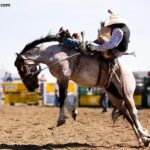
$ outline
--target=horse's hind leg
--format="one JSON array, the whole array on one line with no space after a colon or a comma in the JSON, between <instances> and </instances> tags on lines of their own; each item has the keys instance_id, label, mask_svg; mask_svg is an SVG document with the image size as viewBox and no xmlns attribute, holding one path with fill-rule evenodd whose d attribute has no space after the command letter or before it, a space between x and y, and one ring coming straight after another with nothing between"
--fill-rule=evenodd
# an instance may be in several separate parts
<instances>
[{"instance_id":1,"label":"horse's hind leg","mask_svg":"<svg viewBox=\"0 0 150 150\"><path fill-rule=\"evenodd\" d=\"M109 98L109 99L113 104L116 108L117 106L117 108L123 115L130 124L132 127L138 140L139 146L142 146L142 140L138 131L133 122L132 118L130 116L128 109L127 109L123 100L124 99L120 99L116 97L109 92L107 90L107 94ZM115 116L111 116L114 117L116 117L116 118L111 118L115 121L117 119L118 115L117 117Z\"/></svg>"},{"instance_id":2,"label":"horse's hind leg","mask_svg":"<svg viewBox=\"0 0 150 150\"><path fill-rule=\"evenodd\" d=\"M149 138L150 138L150 136L146 130L144 130L139 120L137 108L136 108L133 96L134 94L135 87L136 85L135 80L132 73L127 71L125 68L122 68L123 72L122 70L122 81L123 89L122 87L123 96L127 105L128 108L130 112L132 118L135 124L135 125L140 133L142 135L140 136L145 136Z\"/></svg>"},{"instance_id":3,"label":"horse's hind leg","mask_svg":"<svg viewBox=\"0 0 150 150\"><path fill-rule=\"evenodd\" d=\"M125 99L127 100L125 100L131 116L135 126L137 128L137 132L138 131L145 146L148 146L150 141L150 134L149 136L148 131L143 128L139 120L138 112L135 105L133 95L128 93L126 90L126 88L124 89L125 91Z\"/></svg>"},{"instance_id":4,"label":"horse's hind leg","mask_svg":"<svg viewBox=\"0 0 150 150\"><path fill-rule=\"evenodd\" d=\"M123 66L120 66L120 73L121 71L120 79L121 83L120 85L118 81L117 83L117 80L115 76L113 76L112 81L116 86L116 87L123 98L125 100L126 106L129 112L134 124L137 129L137 131L138 131L145 146L148 146L150 140L149 139L150 136L148 134L146 130L144 130L139 120L138 113L138 112L136 108L133 96L134 94L136 83L134 78L132 72L128 70L128 69Z\"/></svg>"},{"instance_id":5,"label":"horse's hind leg","mask_svg":"<svg viewBox=\"0 0 150 150\"><path fill-rule=\"evenodd\" d=\"M65 117L64 108L64 104L67 94L68 82L70 81L66 80L60 81L58 79L57 83L58 81L59 91L59 97L60 109L59 116L57 124L57 126L59 126L65 123Z\"/></svg>"},{"instance_id":6,"label":"horse's hind leg","mask_svg":"<svg viewBox=\"0 0 150 150\"><path fill-rule=\"evenodd\" d=\"M143 128L139 120L138 112L135 106L133 96L129 96L127 93L126 98L126 103L130 114L133 121L134 125L138 132L142 140L142 141L146 147L149 145L150 141L150 134L149 136L148 131Z\"/></svg>"}]
</instances>

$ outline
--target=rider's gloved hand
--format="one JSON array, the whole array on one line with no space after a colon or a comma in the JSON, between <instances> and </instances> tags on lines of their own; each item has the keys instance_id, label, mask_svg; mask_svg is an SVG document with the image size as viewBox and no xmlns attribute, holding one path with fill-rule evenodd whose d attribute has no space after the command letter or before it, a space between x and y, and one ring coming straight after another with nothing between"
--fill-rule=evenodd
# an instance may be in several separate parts
<instances>
[{"instance_id":1,"label":"rider's gloved hand","mask_svg":"<svg viewBox=\"0 0 150 150\"><path fill-rule=\"evenodd\" d=\"M91 51L93 50L93 44L92 46L93 43L89 41L86 41L85 44L86 44L86 48Z\"/></svg>"},{"instance_id":2,"label":"rider's gloved hand","mask_svg":"<svg viewBox=\"0 0 150 150\"><path fill-rule=\"evenodd\" d=\"M81 52L85 54L86 52L86 46L84 42L80 42L79 48Z\"/></svg>"}]
</instances>

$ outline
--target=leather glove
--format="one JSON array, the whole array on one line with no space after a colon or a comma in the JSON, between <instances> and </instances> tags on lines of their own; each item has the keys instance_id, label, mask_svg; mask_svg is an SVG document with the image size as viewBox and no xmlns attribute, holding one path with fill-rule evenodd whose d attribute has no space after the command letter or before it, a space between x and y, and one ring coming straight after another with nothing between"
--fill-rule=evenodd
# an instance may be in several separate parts
<instances>
[{"instance_id":1,"label":"leather glove","mask_svg":"<svg viewBox=\"0 0 150 150\"><path fill-rule=\"evenodd\" d=\"M83 42L81 42L79 47L81 52L84 54L87 54L92 51L91 50L88 46L88 44L89 46L91 42L86 41L85 43Z\"/></svg>"},{"instance_id":2,"label":"leather glove","mask_svg":"<svg viewBox=\"0 0 150 150\"><path fill-rule=\"evenodd\" d=\"M92 51L94 51L95 50L94 43L88 41L86 45L87 49L88 49Z\"/></svg>"},{"instance_id":3,"label":"leather glove","mask_svg":"<svg viewBox=\"0 0 150 150\"><path fill-rule=\"evenodd\" d=\"M82 53L86 53L86 49L85 44L84 42L80 42L79 48Z\"/></svg>"},{"instance_id":4,"label":"leather glove","mask_svg":"<svg viewBox=\"0 0 150 150\"><path fill-rule=\"evenodd\" d=\"M88 50L92 50L90 48L92 42L88 41L87 42L86 40L85 45Z\"/></svg>"}]
</instances>

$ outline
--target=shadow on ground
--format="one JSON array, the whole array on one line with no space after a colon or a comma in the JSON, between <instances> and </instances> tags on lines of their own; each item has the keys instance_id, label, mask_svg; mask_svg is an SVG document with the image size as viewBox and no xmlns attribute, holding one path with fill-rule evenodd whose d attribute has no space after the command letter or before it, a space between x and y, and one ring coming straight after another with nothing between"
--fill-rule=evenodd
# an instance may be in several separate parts
<instances>
[{"instance_id":1,"label":"shadow on ground","mask_svg":"<svg viewBox=\"0 0 150 150\"><path fill-rule=\"evenodd\" d=\"M4 149L19 150L39 150L43 149L50 150L56 149L59 148L57 149L64 148L81 148L79 147L86 148L95 148L95 146L88 144L84 143L86 144L78 143L68 143L66 144L48 144L41 146L32 144L28 145L21 145L13 144L15 145L4 144L0 144L0 149Z\"/></svg>"},{"instance_id":2,"label":"shadow on ground","mask_svg":"<svg viewBox=\"0 0 150 150\"><path fill-rule=\"evenodd\" d=\"M123 144L117 144L109 146L96 146L85 143L86 144L81 143L77 143L78 142L74 143L60 144L48 144L41 146L32 144L28 145L21 145L13 144L15 145L4 144L0 144L0 149L4 149L17 150L43 150L41 149L47 150L51 150L63 148L75 148L73 149L78 148L87 149L102 148L109 149L113 147L121 147L136 148L136 149L139 147Z\"/></svg>"}]
</instances>

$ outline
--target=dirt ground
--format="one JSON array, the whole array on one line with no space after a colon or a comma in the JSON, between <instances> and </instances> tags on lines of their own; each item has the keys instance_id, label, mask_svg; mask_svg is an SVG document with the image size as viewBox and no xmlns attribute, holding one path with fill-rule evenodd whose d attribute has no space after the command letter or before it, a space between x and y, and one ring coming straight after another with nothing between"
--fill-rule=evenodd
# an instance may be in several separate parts
<instances>
[{"instance_id":1,"label":"dirt ground","mask_svg":"<svg viewBox=\"0 0 150 150\"><path fill-rule=\"evenodd\" d=\"M135 136L133 131L127 122L123 121L122 117L113 125L111 118L111 114L112 110L110 108L108 113L101 113L101 108L79 108L79 114L76 122L73 121L70 115L66 110L67 119L65 124L59 127L56 127L59 109L54 107L34 106L0 106L0 149L26 150L32 150L47 149L51 150L55 149L59 150L63 149L68 150L94 150L92 149L101 150L105 149L118 150L131 150L138 149L138 144ZM150 131L150 109L139 110L140 115L140 119L144 127ZM147 150L150 148L144 148Z\"/></svg>"}]
</instances>

